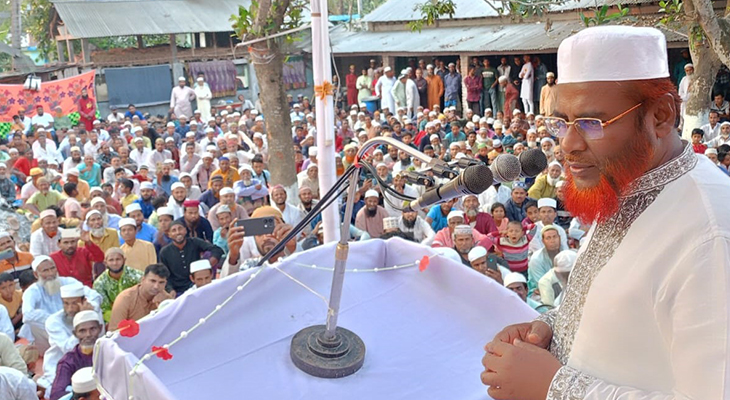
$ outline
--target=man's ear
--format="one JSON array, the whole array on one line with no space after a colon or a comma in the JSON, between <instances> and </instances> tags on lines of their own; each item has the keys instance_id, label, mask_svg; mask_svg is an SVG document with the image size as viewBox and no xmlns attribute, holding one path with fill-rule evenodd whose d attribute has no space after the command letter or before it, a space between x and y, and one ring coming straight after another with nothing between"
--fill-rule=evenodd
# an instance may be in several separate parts
<instances>
[{"instance_id":1,"label":"man's ear","mask_svg":"<svg viewBox=\"0 0 730 400\"><path fill-rule=\"evenodd\" d=\"M674 98L671 94L667 93L654 102L652 109L648 111L653 117L654 128L657 138L664 138L671 134L676 134L676 120L678 115L678 111L675 104Z\"/></svg>"}]
</instances>

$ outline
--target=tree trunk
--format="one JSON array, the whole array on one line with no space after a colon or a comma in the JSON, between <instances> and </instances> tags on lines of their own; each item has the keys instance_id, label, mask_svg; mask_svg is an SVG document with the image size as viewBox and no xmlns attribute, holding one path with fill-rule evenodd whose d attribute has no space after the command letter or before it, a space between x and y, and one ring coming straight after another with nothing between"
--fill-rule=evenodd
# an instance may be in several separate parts
<instances>
[{"instance_id":1,"label":"tree trunk","mask_svg":"<svg viewBox=\"0 0 730 400\"><path fill-rule=\"evenodd\" d=\"M267 53L265 52L267 47L265 42L261 42L255 45L254 66L260 89L260 98L264 112L270 158L268 165L272 182L288 187L296 183L296 172L292 136L292 128L286 96L283 86L283 63L284 57L280 52L278 45L271 40ZM255 60L264 54L275 57L265 63L260 63Z\"/></svg>"},{"instance_id":2,"label":"tree trunk","mask_svg":"<svg viewBox=\"0 0 730 400\"><path fill-rule=\"evenodd\" d=\"M707 43L701 42L697 42L695 35L689 34L689 45L695 71L690 85L689 96L685 109L682 137L687 140L691 140L691 130L696 129L709 122L709 106L710 98L717 74L720 68L721 64L720 60L713 50Z\"/></svg>"}]
</instances>

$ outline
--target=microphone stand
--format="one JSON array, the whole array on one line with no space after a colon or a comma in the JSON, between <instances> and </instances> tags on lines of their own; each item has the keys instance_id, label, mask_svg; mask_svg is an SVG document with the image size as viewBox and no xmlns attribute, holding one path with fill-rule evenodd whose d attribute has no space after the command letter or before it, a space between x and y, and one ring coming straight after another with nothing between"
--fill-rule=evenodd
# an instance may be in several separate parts
<instances>
[{"instance_id":1,"label":"microphone stand","mask_svg":"<svg viewBox=\"0 0 730 400\"><path fill-rule=\"evenodd\" d=\"M339 241L336 245L334 271L329 302L329 308L325 325L316 325L305 328L296 333L292 339L290 350L290 356L294 364L302 371L313 376L324 378L341 378L357 372L363 366L366 349L363 340L353 332L337 325L349 249L349 231L354 205L354 199L360 175L360 167L350 167L348 195ZM415 149L389 137L377 137L367 141L360 150L355 164L359 164L366 153L372 147L383 144L391 145L422 161L432 167L437 166L449 167L441 160L430 157ZM316 207L298 226L260 261L260 266L274 254L295 235L321 210ZM336 183L323 199L335 194L344 180Z\"/></svg>"}]
</instances>

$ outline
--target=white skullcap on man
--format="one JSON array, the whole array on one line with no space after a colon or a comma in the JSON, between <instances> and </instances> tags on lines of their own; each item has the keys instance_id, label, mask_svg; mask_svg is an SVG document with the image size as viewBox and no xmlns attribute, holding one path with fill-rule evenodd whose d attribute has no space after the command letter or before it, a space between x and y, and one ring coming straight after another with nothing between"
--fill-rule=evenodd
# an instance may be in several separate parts
<instances>
[{"instance_id":1,"label":"white skullcap on man","mask_svg":"<svg viewBox=\"0 0 730 400\"><path fill-rule=\"evenodd\" d=\"M564 250L559 253L555 256L553 264L554 264L555 272L563 273L567 273L571 272L577 258L577 253L572 250Z\"/></svg>"},{"instance_id":2,"label":"white skullcap on man","mask_svg":"<svg viewBox=\"0 0 730 400\"><path fill-rule=\"evenodd\" d=\"M119 220L118 225L118 226L120 229L125 226L131 226L136 227L136 223L134 219L132 218L123 218Z\"/></svg>"},{"instance_id":3,"label":"white skullcap on man","mask_svg":"<svg viewBox=\"0 0 730 400\"><path fill-rule=\"evenodd\" d=\"M372 197L380 198L379 197L379 193L376 191L372 189L366 191L364 198L366 199Z\"/></svg>"},{"instance_id":4,"label":"white skullcap on man","mask_svg":"<svg viewBox=\"0 0 730 400\"><path fill-rule=\"evenodd\" d=\"M174 218L174 214L172 210L168 207L161 207L157 209L157 213L158 217L164 215L166 215Z\"/></svg>"},{"instance_id":5,"label":"white skullcap on man","mask_svg":"<svg viewBox=\"0 0 730 400\"><path fill-rule=\"evenodd\" d=\"M133 204L129 204L125 209L125 213L128 215L135 211L142 211L141 206L139 203L131 203Z\"/></svg>"},{"instance_id":6,"label":"white skullcap on man","mask_svg":"<svg viewBox=\"0 0 730 400\"><path fill-rule=\"evenodd\" d=\"M57 216L55 211L51 209L47 209L41 212L39 217L41 220L47 217L52 217L56 218Z\"/></svg>"},{"instance_id":7,"label":"white skullcap on man","mask_svg":"<svg viewBox=\"0 0 730 400\"><path fill-rule=\"evenodd\" d=\"M90 205L92 206L96 204L101 203L106 204L106 201L101 197L96 197L91 200Z\"/></svg>"},{"instance_id":8,"label":"white skullcap on man","mask_svg":"<svg viewBox=\"0 0 730 400\"><path fill-rule=\"evenodd\" d=\"M447 221L451 220L452 218L456 218L458 217L463 219L464 217L464 212L459 210L451 210L447 216Z\"/></svg>"},{"instance_id":9,"label":"white skullcap on man","mask_svg":"<svg viewBox=\"0 0 730 400\"><path fill-rule=\"evenodd\" d=\"M99 315L96 311L90 310L84 310L79 312L74 316L73 321L73 327L75 328L79 325L83 323L91 321L95 321L101 324L100 320Z\"/></svg>"},{"instance_id":10,"label":"white skullcap on man","mask_svg":"<svg viewBox=\"0 0 730 400\"><path fill-rule=\"evenodd\" d=\"M538 209L539 209L543 207L552 207L553 209L557 209L557 203L555 199L551 198L542 198L538 200L538 205L537 203Z\"/></svg>"},{"instance_id":11,"label":"white skullcap on man","mask_svg":"<svg viewBox=\"0 0 730 400\"><path fill-rule=\"evenodd\" d=\"M71 385L73 393L78 394L85 394L93 392L95 390L97 390L96 383L93 376L93 367L85 367L78 370L72 375L71 380Z\"/></svg>"},{"instance_id":12,"label":"white skullcap on man","mask_svg":"<svg viewBox=\"0 0 730 400\"><path fill-rule=\"evenodd\" d=\"M482 257L488 256L487 255L487 251L484 247L480 246L476 246L470 250L468 254L468 259L471 263L472 262Z\"/></svg>"},{"instance_id":13,"label":"white skullcap on man","mask_svg":"<svg viewBox=\"0 0 730 400\"><path fill-rule=\"evenodd\" d=\"M711 154L718 155L718 152L716 148L709 148L705 150L704 154L707 155Z\"/></svg>"},{"instance_id":14,"label":"white skullcap on man","mask_svg":"<svg viewBox=\"0 0 730 400\"><path fill-rule=\"evenodd\" d=\"M472 233L472 229L470 225L466 225L464 224L462 225L458 225L454 228L453 235L471 235Z\"/></svg>"},{"instance_id":15,"label":"white skullcap on man","mask_svg":"<svg viewBox=\"0 0 730 400\"><path fill-rule=\"evenodd\" d=\"M80 238L80 230L75 228L72 228L68 229L59 229L60 233L60 239L76 239Z\"/></svg>"},{"instance_id":16,"label":"white skullcap on man","mask_svg":"<svg viewBox=\"0 0 730 400\"><path fill-rule=\"evenodd\" d=\"M584 29L563 41L558 48L558 73L561 84L601 81L622 81L666 78L670 76L668 67L666 37L662 32L654 28L623 26L610 26L606 25ZM626 68L627 63L631 63L631 68Z\"/></svg>"},{"instance_id":17,"label":"white skullcap on man","mask_svg":"<svg viewBox=\"0 0 730 400\"><path fill-rule=\"evenodd\" d=\"M179 188L181 188L186 189L185 185L181 182L175 182L171 187L171 191L173 191Z\"/></svg>"},{"instance_id":18,"label":"white skullcap on man","mask_svg":"<svg viewBox=\"0 0 730 400\"><path fill-rule=\"evenodd\" d=\"M84 297L84 286L80 283L72 283L67 285L61 286L60 291L61 298L69 298Z\"/></svg>"},{"instance_id":19,"label":"white skullcap on man","mask_svg":"<svg viewBox=\"0 0 730 400\"><path fill-rule=\"evenodd\" d=\"M87 213L84 220L88 222L91 216L96 215L100 215L98 216L102 217L102 213L97 210L92 209Z\"/></svg>"},{"instance_id":20,"label":"white skullcap on man","mask_svg":"<svg viewBox=\"0 0 730 400\"><path fill-rule=\"evenodd\" d=\"M48 261L54 264L56 263L48 256L46 255L39 255L34 258L31 264L32 270L36 271L40 264L46 261Z\"/></svg>"},{"instance_id":21,"label":"white skullcap on man","mask_svg":"<svg viewBox=\"0 0 730 400\"><path fill-rule=\"evenodd\" d=\"M190 273L191 275L195 273L196 272L204 270L212 270L211 262L207 259L203 259L191 263L190 266Z\"/></svg>"},{"instance_id":22,"label":"white skullcap on man","mask_svg":"<svg viewBox=\"0 0 730 400\"><path fill-rule=\"evenodd\" d=\"M150 182L142 182L140 185L140 190L148 190L146 189L152 190L154 189L154 185Z\"/></svg>"},{"instance_id":23,"label":"white skullcap on man","mask_svg":"<svg viewBox=\"0 0 730 400\"><path fill-rule=\"evenodd\" d=\"M388 229L394 229L398 228L398 217L387 217L383 219L383 228L387 230Z\"/></svg>"},{"instance_id":24,"label":"white skullcap on man","mask_svg":"<svg viewBox=\"0 0 730 400\"><path fill-rule=\"evenodd\" d=\"M235 194L234 190L232 188L228 187L223 187L219 192L219 196L220 196L231 194Z\"/></svg>"},{"instance_id":25,"label":"white skullcap on man","mask_svg":"<svg viewBox=\"0 0 730 400\"><path fill-rule=\"evenodd\" d=\"M504 280L504 286L507 287L512 284L515 283L522 283L527 284L527 281L525 277L522 273L516 272L512 272L508 274L507 275Z\"/></svg>"}]
</instances>

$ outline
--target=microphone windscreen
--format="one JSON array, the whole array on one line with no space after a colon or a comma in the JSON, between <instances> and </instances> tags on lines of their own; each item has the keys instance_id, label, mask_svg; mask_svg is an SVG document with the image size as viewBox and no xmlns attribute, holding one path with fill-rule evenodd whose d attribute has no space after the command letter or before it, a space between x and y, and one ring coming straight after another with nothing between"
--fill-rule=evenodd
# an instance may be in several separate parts
<instances>
[{"instance_id":1,"label":"microphone windscreen","mask_svg":"<svg viewBox=\"0 0 730 400\"><path fill-rule=\"evenodd\" d=\"M489 167L483 164L467 167L463 172L463 179L464 187L472 193L475 194L480 194L489 188L493 183L493 175Z\"/></svg>"},{"instance_id":2,"label":"microphone windscreen","mask_svg":"<svg viewBox=\"0 0 730 400\"><path fill-rule=\"evenodd\" d=\"M495 158L491 166L491 171L495 180L498 182L511 182L519 178L521 170L520 161L517 156L510 154L501 154Z\"/></svg>"},{"instance_id":3,"label":"microphone windscreen","mask_svg":"<svg viewBox=\"0 0 730 400\"><path fill-rule=\"evenodd\" d=\"M546 168L548 163L546 155L539 149L530 149L522 152L519 156L519 161L521 165L521 170L522 176L529 177L531 178L536 176Z\"/></svg>"}]
</instances>

